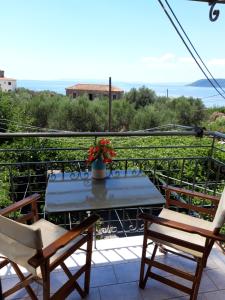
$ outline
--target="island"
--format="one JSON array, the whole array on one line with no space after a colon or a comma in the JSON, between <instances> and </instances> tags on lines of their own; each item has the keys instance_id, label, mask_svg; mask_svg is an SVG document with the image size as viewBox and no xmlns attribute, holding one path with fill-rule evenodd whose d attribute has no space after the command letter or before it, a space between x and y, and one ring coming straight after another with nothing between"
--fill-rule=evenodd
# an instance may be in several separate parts
<instances>
[{"instance_id":1,"label":"island","mask_svg":"<svg viewBox=\"0 0 225 300\"><path fill-rule=\"evenodd\" d=\"M211 83L206 79L201 79L199 80L198 80L192 83L188 84L188 86L203 87L212 87ZM217 78L219 79L215 79L219 84L221 87L225 87L225 79ZM215 82L211 79L211 80L213 83Z\"/></svg>"}]
</instances>

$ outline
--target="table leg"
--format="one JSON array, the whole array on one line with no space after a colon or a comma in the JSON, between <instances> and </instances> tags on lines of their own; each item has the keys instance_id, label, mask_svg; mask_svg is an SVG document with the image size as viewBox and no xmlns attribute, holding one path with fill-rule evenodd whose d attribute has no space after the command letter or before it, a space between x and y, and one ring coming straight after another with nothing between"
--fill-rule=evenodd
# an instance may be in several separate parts
<instances>
[{"instance_id":1,"label":"table leg","mask_svg":"<svg viewBox=\"0 0 225 300\"><path fill-rule=\"evenodd\" d=\"M96 232L97 232L96 228L96 224L95 222L94 229L94 248L97 249L96 238Z\"/></svg>"},{"instance_id":2,"label":"table leg","mask_svg":"<svg viewBox=\"0 0 225 300\"><path fill-rule=\"evenodd\" d=\"M69 222L69 227L71 231L72 228L71 215L70 211L68 214Z\"/></svg>"}]
</instances>

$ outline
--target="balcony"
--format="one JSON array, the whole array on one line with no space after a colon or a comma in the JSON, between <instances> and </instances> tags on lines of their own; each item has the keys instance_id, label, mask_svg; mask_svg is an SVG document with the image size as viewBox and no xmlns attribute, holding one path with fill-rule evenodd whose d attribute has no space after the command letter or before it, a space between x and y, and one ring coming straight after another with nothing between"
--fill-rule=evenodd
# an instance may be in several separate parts
<instances>
[{"instance_id":1,"label":"balcony","mask_svg":"<svg viewBox=\"0 0 225 300\"><path fill-rule=\"evenodd\" d=\"M39 206L39 213L41 217L45 216L44 211L45 191L49 174L56 172L72 172L76 175L87 169L85 162L85 156L89 147L97 137L107 136L111 139L117 152L117 157L109 167L111 171L120 169L137 171L141 170L148 176L160 191L163 184L168 184L208 193L214 195L219 195L223 189L225 181L225 149L223 145L225 135L217 132L205 132L201 138L201 132L196 132L188 128L176 128L176 130L120 133L28 133L0 134L2 145L0 151L1 162L0 166L1 198L9 202L17 201L32 193L39 192L42 196ZM161 207L136 207L136 208L107 210L98 211L102 218L97 230L97 248L93 252L93 262L90 299L146 299L187 299L185 294L150 279L145 290L140 290L138 286L143 226L142 222L137 219L137 215L141 210L153 214L158 214ZM198 299L225 299L225 258L222 251L223 245L215 245L205 270ZM65 227L73 226L83 217L83 213L69 214L52 216L53 221ZM194 262L187 262L180 258L175 260L172 254L168 258L159 252L157 256L159 260L168 260L168 264L175 264L183 265L192 271ZM3 289L15 281L16 277L12 270L5 267L1 271ZM71 268L76 268L82 261L82 254L73 257L68 263ZM59 269L54 272L53 286L64 280L63 274ZM25 291L20 291L12 299L28 299ZM69 299L79 299L78 295L73 293ZM41 295L41 289L38 285L38 294ZM181 199L181 201L190 201L190 199ZM207 207L209 203L202 203Z\"/></svg>"},{"instance_id":2,"label":"balcony","mask_svg":"<svg viewBox=\"0 0 225 300\"><path fill-rule=\"evenodd\" d=\"M140 267L140 263L142 247L142 236L137 237L117 238L106 240L97 241L97 249L93 250L91 278L91 287L88 299L93 300L145 300L149 299L154 300L184 300L189 299L186 294L153 280L149 279L145 289L141 290L138 286ZM217 246L215 246L208 260L208 263L203 275L198 298L200 300L223 300L225 295L225 256ZM195 266L193 262L170 254L168 257L159 252L157 255L157 261L163 261L172 266L186 269L190 272L194 271ZM17 277L10 268L4 268L1 271L3 289L7 288L16 283ZM53 272L51 285L53 292L59 288L66 279L65 273L59 269ZM72 259L68 260L67 265L73 270L79 265L83 263L83 255L81 254L73 255ZM24 288L13 295L14 296L5 299L24 299L28 300L29 298ZM37 293L39 299L42 299L42 290L41 285L33 284L35 292ZM75 300L81 299L77 293L74 292L66 299ZM150 255L152 248L149 248Z\"/></svg>"}]
</instances>

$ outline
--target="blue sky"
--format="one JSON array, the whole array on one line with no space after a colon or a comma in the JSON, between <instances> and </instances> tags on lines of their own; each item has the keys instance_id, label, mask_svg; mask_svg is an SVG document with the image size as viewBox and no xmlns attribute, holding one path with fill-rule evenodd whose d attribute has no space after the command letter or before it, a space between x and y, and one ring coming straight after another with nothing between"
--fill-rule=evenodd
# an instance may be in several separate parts
<instances>
[{"instance_id":1,"label":"blue sky","mask_svg":"<svg viewBox=\"0 0 225 300\"><path fill-rule=\"evenodd\" d=\"M71 79L106 79L111 75L114 81L143 82L155 83L162 82L191 82L203 77L176 33L160 6L157 0L9 0L0 0L0 16L1 22L0 45L0 69L4 69L6 76L21 79L64 80ZM215 22L210 22L208 17L209 9L207 3L199 3L186 0L168 0L191 40L215 77L220 78L225 78L225 5L216 5L220 10L220 18Z\"/></svg>"}]
</instances>

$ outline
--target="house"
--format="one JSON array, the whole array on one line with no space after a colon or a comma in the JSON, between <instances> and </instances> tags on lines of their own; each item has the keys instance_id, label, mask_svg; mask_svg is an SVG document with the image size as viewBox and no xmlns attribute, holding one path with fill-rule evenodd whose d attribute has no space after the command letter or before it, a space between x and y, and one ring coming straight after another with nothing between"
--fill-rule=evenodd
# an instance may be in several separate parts
<instances>
[{"instance_id":1,"label":"house","mask_svg":"<svg viewBox=\"0 0 225 300\"><path fill-rule=\"evenodd\" d=\"M8 78L4 77L4 71L2 70L0 70L0 90L4 92L14 91L16 88L16 79Z\"/></svg>"},{"instance_id":2,"label":"house","mask_svg":"<svg viewBox=\"0 0 225 300\"><path fill-rule=\"evenodd\" d=\"M89 98L89 100L92 100L97 97L101 97L103 96L108 97L109 93L109 85L97 84L77 84L70 87L66 88L66 95L71 97L74 98L75 98L84 94L87 94ZM112 98L113 100L121 98L124 92L123 90L114 86L111 87Z\"/></svg>"}]
</instances>

